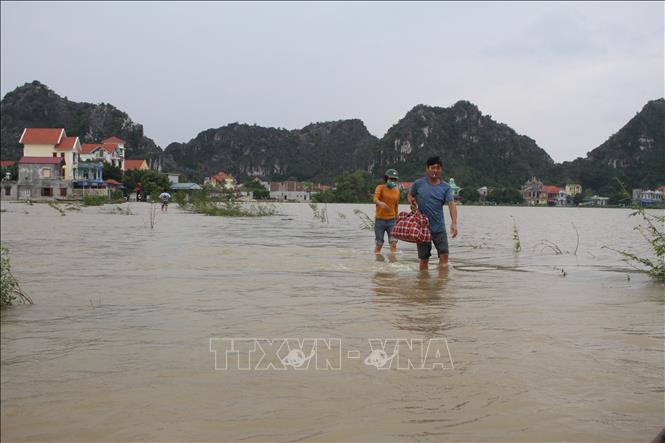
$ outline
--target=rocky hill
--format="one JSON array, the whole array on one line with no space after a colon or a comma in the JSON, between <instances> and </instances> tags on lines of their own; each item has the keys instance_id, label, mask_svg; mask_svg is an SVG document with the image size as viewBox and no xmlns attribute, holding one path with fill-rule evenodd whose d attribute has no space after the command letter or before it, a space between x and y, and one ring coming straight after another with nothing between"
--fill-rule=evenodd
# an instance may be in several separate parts
<instances>
[{"instance_id":1,"label":"rocky hill","mask_svg":"<svg viewBox=\"0 0 665 443\"><path fill-rule=\"evenodd\" d=\"M556 166L554 174L562 179L581 183L584 188L590 188L604 194L615 192L615 177L622 181L629 190L633 188L652 188L665 184L665 99L661 98L650 102L616 133L610 136L607 141L588 153L586 158L579 158L571 162L565 162Z\"/></svg>"},{"instance_id":2,"label":"rocky hill","mask_svg":"<svg viewBox=\"0 0 665 443\"><path fill-rule=\"evenodd\" d=\"M504 186L517 188L533 175L550 184L577 182L600 193L610 191L617 178L629 187L653 187L665 183L665 102L663 98L650 102L620 130L583 159L557 164L532 139L485 115L472 103L461 101L448 108L419 105L413 108L380 139L370 134L362 121L357 119L313 123L301 129L290 130L235 123L201 132L187 143L170 143L163 152L144 134L142 126L132 121L127 114L108 104L77 103L59 96L44 85L36 81L17 88L5 96L0 103L2 118L0 130L3 160L16 160L21 156L20 135L25 127L64 127L69 135L78 135L84 144L115 135L127 140L127 158L147 158L153 168L184 173L197 182L221 169L238 177L256 176L269 180L295 179L331 183L335 177L347 171L364 170L378 177L388 168L397 168L403 181L422 176L426 157L440 154L444 163L444 178L454 177L462 186Z\"/></svg>"},{"instance_id":3,"label":"rocky hill","mask_svg":"<svg viewBox=\"0 0 665 443\"><path fill-rule=\"evenodd\" d=\"M555 165L550 156L528 137L518 134L507 125L495 122L490 116L482 114L476 106L466 101L459 101L453 107L447 108L418 105L406 114L397 124L390 128L381 140L375 159L379 170L394 166L406 179L424 175L426 158L438 154L443 160L443 176L452 177L467 186L510 186L517 187L533 175L543 176Z\"/></svg>"},{"instance_id":4,"label":"rocky hill","mask_svg":"<svg viewBox=\"0 0 665 443\"><path fill-rule=\"evenodd\" d=\"M151 139L144 136L142 125L133 122L127 114L108 104L77 103L60 96L38 81L33 81L17 88L5 95L0 103L1 124L0 128L1 160L16 160L22 156L22 146L18 142L25 127L63 127L68 135L80 137L81 143L90 143L99 142L105 138L115 135L126 141L126 150L127 158L146 158L154 165L158 165L162 152Z\"/></svg>"},{"instance_id":5,"label":"rocky hill","mask_svg":"<svg viewBox=\"0 0 665 443\"><path fill-rule=\"evenodd\" d=\"M234 123L215 129L206 130L187 143L171 143L165 150L163 167L183 172L192 177L200 179L221 170L240 177L255 176L275 180L290 179L330 182L344 171L368 168L378 139L369 133L362 121L356 119L311 124L299 130L289 130Z\"/></svg>"}]
</instances>

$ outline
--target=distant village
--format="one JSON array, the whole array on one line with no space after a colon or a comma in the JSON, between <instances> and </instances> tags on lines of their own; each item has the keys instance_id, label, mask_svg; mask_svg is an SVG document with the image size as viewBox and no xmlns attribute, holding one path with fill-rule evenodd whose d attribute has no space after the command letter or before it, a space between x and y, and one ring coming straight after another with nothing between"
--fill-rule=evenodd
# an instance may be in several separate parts
<instances>
[{"instance_id":1,"label":"distant village","mask_svg":"<svg viewBox=\"0 0 665 443\"><path fill-rule=\"evenodd\" d=\"M68 136L63 128L25 128L18 142L23 145L23 157L17 161L1 161L0 166L4 169L17 166L17 178L8 173L3 177L0 199L20 201L71 199L82 198L86 195L111 196L114 191L121 191L129 201L140 200L140 189L124 189L124 185L115 179L103 179L104 164L110 164L125 172L133 170L149 170L148 162L143 159L125 159L125 141L113 135L97 143L81 144L78 136ZM575 196L582 194L582 185L573 183L562 186L546 185L535 176L522 184L521 191L524 204L534 206L575 206ZM331 187L330 186L292 180L276 182L266 182L255 177L254 181L268 191L270 200L279 201L310 202L314 195ZM189 192L208 187L235 191L241 199L254 199L253 192L243 190L243 185L238 183L234 177L223 171L205 179L203 183L180 182L180 173L164 173L168 178L172 192ZM662 204L664 200L665 185L654 190L632 189L632 203L646 206ZM609 197L593 195L577 203L581 206L607 206ZM485 186L477 189L480 204L487 203L492 188ZM462 188L451 178L449 183L458 199ZM399 189L405 192L411 187L412 182L398 182Z\"/></svg>"}]
</instances>

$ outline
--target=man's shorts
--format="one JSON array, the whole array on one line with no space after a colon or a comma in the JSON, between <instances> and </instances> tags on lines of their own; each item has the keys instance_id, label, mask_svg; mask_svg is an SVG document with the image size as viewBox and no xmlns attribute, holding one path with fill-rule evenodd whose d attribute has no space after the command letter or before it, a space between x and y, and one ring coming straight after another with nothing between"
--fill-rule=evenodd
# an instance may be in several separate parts
<instances>
[{"instance_id":1,"label":"man's shorts","mask_svg":"<svg viewBox=\"0 0 665 443\"><path fill-rule=\"evenodd\" d=\"M385 233L387 233L389 243L393 243L397 241L392 235L391 232L392 229L396 223L395 219L386 220L380 219L375 219L375 240L376 244L380 246L384 244Z\"/></svg>"},{"instance_id":2,"label":"man's shorts","mask_svg":"<svg viewBox=\"0 0 665 443\"><path fill-rule=\"evenodd\" d=\"M419 259L423 260L431 258L431 247L433 242L437 250L438 256L442 254L447 254L449 251L448 241L447 237L447 233L444 231L439 233L432 233L432 241L425 243L417 243L417 247L418 255Z\"/></svg>"}]
</instances>

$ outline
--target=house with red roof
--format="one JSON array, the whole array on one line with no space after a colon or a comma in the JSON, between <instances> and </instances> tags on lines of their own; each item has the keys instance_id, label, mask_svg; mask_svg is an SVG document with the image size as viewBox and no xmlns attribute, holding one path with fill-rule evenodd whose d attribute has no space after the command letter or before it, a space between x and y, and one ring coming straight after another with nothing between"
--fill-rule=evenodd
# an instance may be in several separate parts
<instances>
[{"instance_id":1,"label":"house with red roof","mask_svg":"<svg viewBox=\"0 0 665 443\"><path fill-rule=\"evenodd\" d=\"M560 189L558 186L544 185L542 191L545 195L547 205L552 206L556 205Z\"/></svg>"},{"instance_id":2,"label":"house with red roof","mask_svg":"<svg viewBox=\"0 0 665 443\"><path fill-rule=\"evenodd\" d=\"M146 170L150 169L146 160L140 159L142 160L126 160L124 161L125 167L124 171L135 170Z\"/></svg>"},{"instance_id":3,"label":"house with red roof","mask_svg":"<svg viewBox=\"0 0 665 443\"><path fill-rule=\"evenodd\" d=\"M208 185L215 186L225 187L228 189L232 189L236 186L235 178L223 171L219 171L218 173L211 177L206 177L204 180L204 185Z\"/></svg>"},{"instance_id":4,"label":"house with red roof","mask_svg":"<svg viewBox=\"0 0 665 443\"><path fill-rule=\"evenodd\" d=\"M112 136L103 140L101 143L89 143L81 145L81 159L84 161L102 161L119 168L123 171L125 170L125 141L116 136Z\"/></svg>"},{"instance_id":5,"label":"house with red roof","mask_svg":"<svg viewBox=\"0 0 665 443\"><path fill-rule=\"evenodd\" d=\"M78 165L80 158L81 145L78 137L68 137L64 128L25 128L18 142L24 145L23 151L24 157L44 157L63 158L61 176L66 180L74 180L78 175Z\"/></svg>"},{"instance_id":6,"label":"house with red roof","mask_svg":"<svg viewBox=\"0 0 665 443\"><path fill-rule=\"evenodd\" d=\"M124 150L121 150L117 144L113 143L95 143L91 144L81 144L81 160L84 161L102 161L124 170L125 163L124 154Z\"/></svg>"}]
</instances>

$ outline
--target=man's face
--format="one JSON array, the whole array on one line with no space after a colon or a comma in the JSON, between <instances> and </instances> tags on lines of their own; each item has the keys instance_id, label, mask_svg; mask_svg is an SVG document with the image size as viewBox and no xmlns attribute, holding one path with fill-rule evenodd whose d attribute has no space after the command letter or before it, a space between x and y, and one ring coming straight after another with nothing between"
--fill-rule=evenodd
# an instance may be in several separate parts
<instances>
[{"instance_id":1,"label":"man's face","mask_svg":"<svg viewBox=\"0 0 665 443\"><path fill-rule=\"evenodd\" d=\"M440 178L442 167L438 164L433 164L435 165L430 165L426 167L426 171L427 175L430 179L436 179Z\"/></svg>"}]
</instances>

